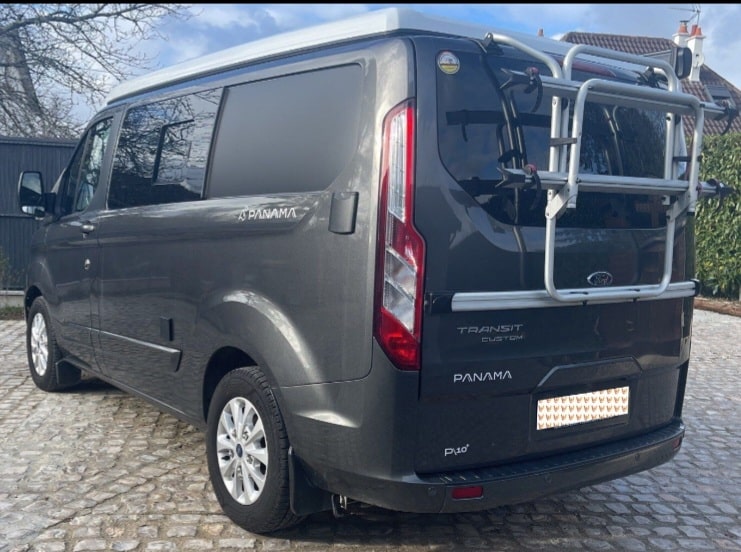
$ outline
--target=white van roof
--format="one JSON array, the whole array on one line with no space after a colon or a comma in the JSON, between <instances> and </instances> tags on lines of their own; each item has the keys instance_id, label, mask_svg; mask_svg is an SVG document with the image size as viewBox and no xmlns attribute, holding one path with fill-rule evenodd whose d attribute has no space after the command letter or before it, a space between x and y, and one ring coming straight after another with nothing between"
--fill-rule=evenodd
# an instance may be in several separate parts
<instances>
[{"instance_id":1,"label":"white van roof","mask_svg":"<svg viewBox=\"0 0 741 552\"><path fill-rule=\"evenodd\" d=\"M106 99L107 104L127 96L168 84L229 69L265 58L338 42L382 34L400 30L415 30L480 39L490 32L508 35L535 48L555 53L565 53L571 45L550 39L527 34L500 30L477 24L423 14L407 8L388 8L370 12L355 17L271 36L181 63L122 83L114 88Z\"/></svg>"}]
</instances>

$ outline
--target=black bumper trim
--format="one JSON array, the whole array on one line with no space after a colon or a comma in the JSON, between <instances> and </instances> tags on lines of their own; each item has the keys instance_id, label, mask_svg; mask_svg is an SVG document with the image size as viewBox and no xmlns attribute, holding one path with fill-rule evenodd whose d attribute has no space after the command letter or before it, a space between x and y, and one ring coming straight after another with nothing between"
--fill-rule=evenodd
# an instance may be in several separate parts
<instances>
[{"instance_id":1,"label":"black bumper trim","mask_svg":"<svg viewBox=\"0 0 741 552\"><path fill-rule=\"evenodd\" d=\"M481 484L484 488L481 509L528 501L561 492L575 489L622 477L652 468L668 461L678 452L677 439L684 437L684 426L679 422L650 434L615 443L535 461L530 461L508 466L438 476L437 480L448 488L464 485ZM466 501L452 500L448 491L441 512L455 512L468 510L472 504L461 504Z\"/></svg>"},{"instance_id":2,"label":"black bumper trim","mask_svg":"<svg viewBox=\"0 0 741 552\"><path fill-rule=\"evenodd\" d=\"M441 474L418 475L414 474L396 474L389 477L372 477L329 469L311 470L323 483L321 487L359 501L392 510L419 513L445 513L478 511L505 505L530 501L564 491L576 489L640 472L667 462L678 452L685 429L681 421L675 421L669 425L647 434L587 449L509 465ZM483 497L473 499L453 500L450 491L457 486L483 486Z\"/></svg>"},{"instance_id":3,"label":"black bumper trim","mask_svg":"<svg viewBox=\"0 0 741 552\"><path fill-rule=\"evenodd\" d=\"M503 466L443 474L438 474L429 477L421 476L422 480L431 483L440 483L448 485L464 485L477 480L498 480L516 477L521 477L572 468L584 465L597 463L615 456L629 455L641 450L653 447L658 443L675 439L679 434L683 434L684 430L682 424L673 424L652 433L617 442L550 457Z\"/></svg>"}]
</instances>

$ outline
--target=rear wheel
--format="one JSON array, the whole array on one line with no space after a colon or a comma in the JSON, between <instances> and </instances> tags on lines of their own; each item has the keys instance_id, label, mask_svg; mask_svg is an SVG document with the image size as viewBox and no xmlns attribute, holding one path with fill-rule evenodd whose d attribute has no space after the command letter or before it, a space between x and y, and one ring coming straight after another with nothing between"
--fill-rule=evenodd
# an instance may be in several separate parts
<instances>
[{"instance_id":1,"label":"rear wheel","mask_svg":"<svg viewBox=\"0 0 741 552\"><path fill-rule=\"evenodd\" d=\"M61 357L52 325L47 304L43 297L39 297L34 300L28 314L27 321L26 342L29 367L32 378L37 387L45 391L52 392L68 387L78 381L80 375L78 370L76 376L63 384L59 381L56 366Z\"/></svg>"},{"instance_id":2,"label":"rear wheel","mask_svg":"<svg viewBox=\"0 0 741 552\"><path fill-rule=\"evenodd\" d=\"M291 513L289 499L288 458L288 439L276 400L262 372L256 367L238 368L227 374L216 387L209 410L206 447L210 479L218 500L227 516L243 528L256 533L265 533L288 527L299 522L303 519Z\"/></svg>"}]
</instances>

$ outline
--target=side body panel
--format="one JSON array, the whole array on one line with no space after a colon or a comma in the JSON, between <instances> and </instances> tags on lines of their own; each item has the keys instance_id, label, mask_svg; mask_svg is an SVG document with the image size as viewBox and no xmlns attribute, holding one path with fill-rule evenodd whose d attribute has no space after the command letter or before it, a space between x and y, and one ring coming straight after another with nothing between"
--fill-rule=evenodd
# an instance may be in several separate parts
<instances>
[{"instance_id":1,"label":"side body panel","mask_svg":"<svg viewBox=\"0 0 741 552\"><path fill-rule=\"evenodd\" d=\"M211 355L224 348L240 349L262 368L280 395L280 388L363 378L371 365L374 248L380 129L384 113L409 94L409 44L398 39L300 57L232 73L221 79L208 79L203 88L224 87L224 97L211 148L209 174L203 200L111 209L102 216L98 235L101 251L100 352L106 377L173 409L187 419L202 421L204 372ZM359 77L358 110L353 149L339 173L310 192L248 192L261 187L248 167L240 173L240 158L249 153L242 144L260 136L265 127L252 122L263 105L229 105L231 89L249 89L253 83L279 83L283 75L309 74L334 67L354 67ZM300 189L302 179L310 178L300 166L290 167L291 160L301 159L301 151L268 152L286 165L280 169L286 175L283 190ZM283 105L301 101L301 91L287 85L270 89ZM311 141L316 134L305 120L276 121ZM317 446L296 435L296 448ZM220 190L239 189L243 181L245 192L225 194ZM243 136L236 139L229 125L238 127ZM138 104L160 99L152 96Z\"/></svg>"}]
</instances>

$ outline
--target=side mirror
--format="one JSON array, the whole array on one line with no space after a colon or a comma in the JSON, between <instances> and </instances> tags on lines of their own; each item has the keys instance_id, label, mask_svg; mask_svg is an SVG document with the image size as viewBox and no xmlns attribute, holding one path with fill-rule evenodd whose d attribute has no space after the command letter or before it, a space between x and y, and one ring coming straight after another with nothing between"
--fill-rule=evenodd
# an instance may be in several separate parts
<instances>
[{"instance_id":1,"label":"side mirror","mask_svg":"<svg viewBox=\"0 0 741 552\"><path fill-rule=\"evenodd\" d=\"M18 186L18 202L21 212L40 218L44 216L46 212L44 188L41 173L36 171L23 171L20 176Z\"/></svg>"},{"instance_id":2,"label":"side mirror","mask_svg":"<svg viewBox=\"0 0 741 552\"><path fill-rule=\"evenodd\" d=\"M691 49L687 47L675 47L672 50L672 63L678 78L683 79L689 76L692 69L693 54Z\"/></svg>"},{"instance_id":3,"label":"side mirror","mask_svg":"<svg viewBox=\"0 0 741 552\"><path fill-rule=\"evenodd\" d=\"M643 55L647 57L659 59L664 61L671 65L675 72L677 77L681 80L689 76L692 68L693 57L692 50L688 47L681 47L673 44L670 49L644 54Z\"/></svg>"}]
</instances>

